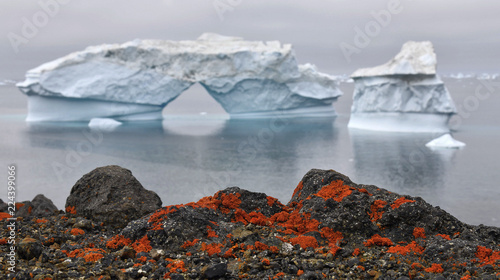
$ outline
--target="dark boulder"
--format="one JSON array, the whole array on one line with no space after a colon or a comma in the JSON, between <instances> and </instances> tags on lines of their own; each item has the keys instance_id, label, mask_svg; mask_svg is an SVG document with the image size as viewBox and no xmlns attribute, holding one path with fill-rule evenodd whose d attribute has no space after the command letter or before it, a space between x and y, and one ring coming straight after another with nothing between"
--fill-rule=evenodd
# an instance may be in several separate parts
<instances>
[{"instance_id":1,"label":"dark boulder","mask_svg":"<svg viewBox=\"0 0 500 280\"><path fill-rule=\"evenodd\" d=\"M23 202L23 206L19 208L16 214L19 217L44 217L51 216L57 213L58 211L57 207L53 203L52 201L41 194L39 194L31 201Z\"/></svg>"},{"instance_id":2,"label":"dark boulder","mask_svg":"<svg viewBox=\"0 0 500 280\"><path fill-rule=\"evenodd\" d=\"M104 225L118 228L125 227L131 221L142 217L151 213L162 206L162 201L156 193L145 189L136 178L132 175L131 171L118 166L111 165L97 168L86 174L76 182L72 189L69 197L67 198L65 207L67 212L71 212L95 221L104 223Z\"/></svg>"}]
</instances>

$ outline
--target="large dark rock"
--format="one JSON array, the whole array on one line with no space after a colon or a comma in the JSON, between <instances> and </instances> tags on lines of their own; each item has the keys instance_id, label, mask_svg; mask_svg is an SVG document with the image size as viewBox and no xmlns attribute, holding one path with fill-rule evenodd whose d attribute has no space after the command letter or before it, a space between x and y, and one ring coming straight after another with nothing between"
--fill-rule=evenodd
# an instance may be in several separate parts
<instances>
[{"instance_id":1,"label":"large dark rock","mask_svg":"<svg viewBox=\"0 0 500 280\"><path fill-rule=\"evenodd\" d=\"M423 228L427 234L445 234L452 235L467 228L466 225L445 211L429 204L419 197L403 196L372 185L359 185L352 182L348 177L333 170L320 170L314 169L306 173L287 206L294 207L301 206L301 211L313 213L311 217L319 221L325 226L341 232L345 235L351 235L356 237L367 238L375 234L379 234L389 237L395 242L412 240L414 228Z\"/></svg>"},{"instance_id":2,"label":"large dark rock","mask_svg":"<svg viewBox=\"0 0 500 280\"><path fill-rule=\"evenodd\" d=\"M51 216L58 212L57 208L50 199L46 198L43 194L39 194L31 201L22 202L24 205L17 211L16 215L19 217L44 217Z\"/></svg>"},{"instance_id":3,"label":"large dark rock","mask_svg":"<svg viewBox=\"0 0 500 280\"><path fill-rule=\"evenodd\" d=\"M120 227L124 227L131 221L142 217L152 212L161 207L162 201L156 193L145 189L136 178L132 175L131 171L118 166L106 166L95 169L86 174L80 179L74 185L66 202L66 209L70 212L76 211L76 215L82 216L97 222L103 222L105 226Z\"/></svg>"}]
</instances>

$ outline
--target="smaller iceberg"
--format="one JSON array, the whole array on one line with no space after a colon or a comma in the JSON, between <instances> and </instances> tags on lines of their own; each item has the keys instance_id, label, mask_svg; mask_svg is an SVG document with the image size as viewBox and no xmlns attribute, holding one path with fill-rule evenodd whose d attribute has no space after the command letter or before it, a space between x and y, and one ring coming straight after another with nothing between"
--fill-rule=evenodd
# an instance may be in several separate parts
<instances>
[{"instance_id":1,"label":"smaller iceberg","mask_svg":"<svg viewBox=\"0 0 500 280\"><path fill-rule=\"evenodd\" d=\"M354 72L351 76L355 84L349 127L358 129L401 132L449 132L448 123L450 117L457 112L452 99L443 82L436 73L436 56L431 42L415 42L411 41L404 44L401 50L395 57L385 64L376 67L360 69Z\"/></svg>"},{"instance_id":2,"label":"smaller iceberg","mask_svg":"<svg viewBox=\"0 0 500 280\"><path fill-rule=\"evenodd\" d=\"M92 118L89 123L88 126L92 129L109 132L113 131L123 123L110 118Z\"/></svg>"},{"instance_id":3,"label":"smaller iceberg","mask_svg":"<svg viewBox=\"0 0 500 280\"><path fill-rule=\"evenodd\" d=\"M456 140L448 133L443 135L442 136L432 140L425 145L426 147L433 148L443 148L458 149L464 147L466 144L462 142Z\"/></svg>"}]
</instances>

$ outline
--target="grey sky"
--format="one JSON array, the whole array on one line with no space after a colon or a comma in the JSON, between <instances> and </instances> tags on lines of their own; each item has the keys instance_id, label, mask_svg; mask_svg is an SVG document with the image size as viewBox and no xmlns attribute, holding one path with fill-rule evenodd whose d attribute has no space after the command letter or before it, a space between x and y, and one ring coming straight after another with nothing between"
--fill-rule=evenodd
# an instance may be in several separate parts
<instances>
[{"instance_id":1,"label":"grey sky","mask_svg":"<svg viewBox=\"0 0 500 280\"><path fill-rule=\"evenodd\" d=\"M321 71L333 74L349 74L358 68L374 66L385 62L398 52L404 42L410 40L429 40L433 42L438 58L438 69L441 73L460 72L499 72L500 60L500 2L464 0L452 1L421 1L399 0L356 1L284 0L271 1L251 0L163 0L123 1L117 0L97 1L61 0L57 7L52 6L53 15L47 15L48 21L44 24L42 12L47 14L39 3L59 3L55 0L27 1L2 0L0 4L0 79L22 80L25 71L40 64L91 45L106 43L120 43L137 38L184 40L194 39L204 32L215 32L226 35L239 36L249 40L277 40L294 45L299 64L309 62L317 65ZM361 47L356 45L356 29L365 30L371 24L372 28L368 43ZM389 11L388 4L397 7L398 13L390 13L391 19L385 22L376 21L373 14L385 10ZM34 23L37 14L40 26L31 38L25 38L22 33L27 21ZM343 42L357 48L357 52L350 55L348 61L339 46ZM20 36L25 39L17 45L18 53L11 44L12 36Z\"/></svg>"}]
</instances>

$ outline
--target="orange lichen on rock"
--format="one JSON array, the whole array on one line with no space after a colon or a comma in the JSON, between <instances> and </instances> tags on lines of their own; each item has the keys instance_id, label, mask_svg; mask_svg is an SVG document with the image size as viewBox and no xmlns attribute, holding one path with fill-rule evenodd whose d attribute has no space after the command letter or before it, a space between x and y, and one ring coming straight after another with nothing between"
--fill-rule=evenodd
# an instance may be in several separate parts
<instances>
[{"instance_id":1,"label":"orange lichen on rock","mask_svg":"<svg viewBox=\"0 0 500 280\"><path fill-rule=\"evenodd\" d=\"M41 219L37 219L36 218L35 223L47 223L48 221L48 220L43 218Z\"/></svg>"},{"instance_id":2,"label":"orange lichen on rock","mask_svg":"<svg viewBox=\"0 0 500 280\"><path fill-rule=\"evenodd\" d=\"M204 242L203 241L201 248L201 250L207 252L209 256L213 256L212 255L221 253L221 249L223 246L222 244L218 243L214 243L208 244Z\"/></svg>"},{"instance_id":3,"label":"orange lichen on rock","mask_svg":"<svg viewBox=\"0 0 500 280\"><path fill-rule=\"evenodd\" d=\"M254 248L257 250L262 250L260 251L268 250L269 248L269 246L261 242L257 241L254 244Z\"/></svg>"},{"instance_id":4,"label":"orange lichen on rock","mask_svg":"<svg viewBox=\"0 0 500 280\"><path fill-rule=\"evenodd\" d=\"M393 244L393 243L389 238L381 237L380 235L376 234L369 239L365 242L364 241L364 246L368 247L371 246L375 245L380 246L392 246Z\"/></svg>"},{"instance_id":5,"label":"orange lichen on rock","mask_svg":"<svg viewBox=\"0 0 500 280\"><path fill-rule=\"evenodd\" d=\"M241 202L242 201L238 198L242 195L238 193L236 194L229 194L221 193L220 197L222 209L220 210L224 213L229 213L231 209L236 209L240 206Z\"/></svg>"},{"instance_id":6,"label":"orange lichen on rock","mask_svg":"<svg viewBox=\"0 0 500 280\"><path fill-rule=\"evenodd\" d=\"M358 192L369 194L367 195L371 196L374 194L369 193L368 190L364 189L366 188L362 188L357 190L360 191Z\"/></svg>"},{"instance_id":7,"label":"orange lichen on rock","mask_svg":"<svg viewBox=\"0 0 500 280\"><path fill-rule=\"evenodd\" d=\"M435 273L443 273L444 271L444 269L443 269L441 264L439 264L433 263L430 268L425 269L426 272Z\"/></svg>"},{"instance_id":8,"label":"orange lichen on rock","mask_svg":"<svg viewBox=\"0 0 500 280\"><path fill-rule=\"evenodd\" d=\"M269 219L271 223L279 223L287 221L290 215L290 213L286 211L282 211L280 212L275 214L270 217Z\"/></svg>"},{"instance_id":9,"label":"orange lichen on rock","mask_svg":"<svg viewBox=\"0 0 500 280\"><path fill-rule=\"evenodd\" d=\"M16 210L18 210L26 204L23 203L15 203Z\"/></svg>"},{"instance_id":10,"label":"orange lichen on rock","mask_svg":"<svg viewBox=\"0 0 500 280\"><path fill-rule=\"evenodd\" d=\"M354 256L358 256L361 252L359 248L357 248L353 251L352 255Z\"/></svg>"},{"instance_id":11,"label":"orange lichen on rock","mask_svg":"<svg viewBox=\"0 0 500 280\"><path fill-rule=\"evenodd\" d=\"M217 238L219 237L214 230L212 230L210 226L207 226L207 234L208 238Z\"/></svg>"},{"instance_id":12,"label":"orange lichen on rock","mask_svg":"<svg viewBox=\"0 0 500 280\"><path fill-rule=\"evenodd\" d=\"M372 222L375 222L381 218L384 212L382 211L379 212L379 210L383 208L386 204L387 206L387 202L382 200L375 200L371 206L370 207L371 213L368 213Z\"/></svg>"},{"instance_id":13,"label":"orange lichen on rock","mask_svg":"<svg viewBox=\"0 0 500 280\"><path fill-rule=\"evenodd\" d=\"M279 200L275 198L270 196L267 196L268 204L269 207L271 207Z\"/></svg>"},{"instance_id":14,"label":"orange lichen on rock","mask_svg":"<svg viewBox=\"0 0 500 280\"><path fill-rule=\"evenodd\" d=\"M496 261L500 261L500 251L494 251L491 249L482 246L478 246L475 255L479 260L481 263L480 267L481 266L490 265L495 265Z\"/></svg>"},{"instance_id":15,"label":"orange lichen on rock","mask_svg":"<svg viewBox=\"0 0 500 280\"><path fill-rule=\"evenodd\" d=\"M150 242L147 236L147 234L140 239L131 244L131 245L133 248L137 253L144 252L148 252L153 248L150 246Z\"/></svg>"},{"instance_id":16,"label":"orange lichen on rock","mask_svg":"<svg viewBox=\"0 0 500 280\"><path fill-rule=\"evenodd\" d=\"M297 233L297 235L303 234L312 231L317 231L318 227L321 224L316 220L310 218L311 214L307 213L301 214L298 210L294 210L289 216L287 221L278 225Z\"/></svg>"},{"instance_id":17,"label":"orange lichen on rock","mask_svg":"<svg viewBox=\"0 0 500 280\"><path fill-rule=\"evenodd\" d=\"M254 211L249 214L250 220L249 222L256 225L264 226L267 224L267 220L268 220L266 216L259 212L256 212Z\"/></svg>"},{"instance_id":18,"label":"orange lichen on rock","mask_svg":"<svg viewBox=\"0 0 500 280\"><path fill-rule=\"evenodd\" d=\"M69 253L67 253L67 256L72 258L76 257L77 258L83 258L87 262L95 262L99 260L105 256L102 255L106 252L104 250L95 248L85 248L83 249L77 249Z\"/></svg>"},{"instance_id":19,"label":"orange lichen on rock","mask_svg":"<svg viewBox=\"0 0 500 280\"><path fill-rule=\"evenodd\" d=\"M407 203L411 203L416 201L414 200L406 199L405 197L401 197L395 201L393 202L395 203L391 204L391 208L394 209L395 209L399 208L402 204Z\"/></svg>"},{"instance_id":20,"label":"orange lichen on rock","mask_svg":"<svg viewBox=\"0 0 500 280\"><path fill-rule=\"evenodd\" d=\"M106 246L107 248L116 249L120 247L126 246L132 243L132 242L130 239L126 238L122 235L115 235L117 236L113 236L108 242L107 240Z\"/></svg>"},{"instance_id":21,"label":"orange lichen on rock","mask_svg":"<svg viewBox=\"0 0 500 280\"><path fill-rule=\"evenodd\" d=\"M13 217L9 214L4 212L0 212L0 220L7 219L5 218L10 218Z\"/></svg>"},{"instance_id":22,"label":"orange lichen on rock","mask_svg":"<svg viewBox=\"0 0 500 280\"><path fill-rule=\"evenodd\" d=\"M297 276L302 276L300 275L304 274L304 271L299 269L297 272Z\"/></svg>"},{"instance_id":23,"label":"orange lichen on rock","mask_svg":"<svg viewBox=\"0 0 500 280\"><path fill-rule=\"evenodd\" d=\"M332 230L332 229L327 227L323 227L320 231L321 235L325 238L328 239L329 245L331 247L337 246L343 238L343 236L341 232Z\"/></svg>"},{"instance_id":24,"label":"orange lichen on rock","mask_svg":"<svg viewBox=\"0 0 500 280\"><path fill-rule=\"evenodd\" d=\"M177 206L167 206L169 207L164 207L160 209L155 212L149 217L148 222L152 224L152 229L155 230L160 230L162 229L162 225L161 223L168 215L169 214L174 212L177 211Z\"/></svg>"},{"instance_id":25,"label":"orange lichen on rock","mask_svg":"<svg viewBox=\"0 0 500 280\"><path fill-rule=\"evenodd\" d=\"M318 247L318 243L316 239L312 236L306 236L302 235L294 238L291 238L290 241L293 245L299 244L303 249L305 249L309 247L313 248L317 248Z\"/></svg>"},{"instance_id":26,"label":"orange lichen on rock","mask_svg":"<svg viewBox=\"0 0 500 280\"><path fill-rule=\"evenodd\" d=\"M78 235L82 235L86 233L81 229L77 228L73 228L70 232L71 234L75 236Z\"/></svg>"},{"instance_id":27,"label":"orange lichen on rock","mask_svg":"<svg viewBox=\"0 0 500 280\"><path fill-rule=\"evenodd\" d=\"M67 213L72 214L76 214L76 211L75 206L69 206L65 208L66 212Z\"/></svg>"},{"instance_id":28,"label":"orange lichen on rock","mask_svg":"<svg viewBox=\"0 0 500 280\"><path fill-rule=\"evenodd\" d=\"M0 239L0 245L4 245L7 244L7 240L5 238L1 238L3 239Z\"/></svg>"},{"instance_id":29,"label":"orange lichen on rock","mask_svg":"<svg viewBox=\"0 0 500 280\"><path fill-rule=\"evenodd\" d=\"M426 236L425 234L425 230L424 228L416 227L415 227L413 232L413 236L416 238L424 238L425 240Z\"/></svg>"},{"instance_id":30,"label":"orange lichen on rock","mask_svg":"<svg viewBox=\"0 0 500 280\"><path fill-rule=\"evenodd\" d=\"M406 255L410 253L417 254L421 254L424 252L424 248L420 246L414 241L411 242L411 243L405 246L396 245L396 246L391 247L386 251L389 253L396 253L402 255Z\"/></svg>"},{"instance_id":31,"label":"orange lichen on rock","mask_svg":"<svg viewBox=\"0 0 500 280\"><path fill-rule=\"evenodd\" d=\"M261 262L265 265L270 265L270 260L266 258L264 258L264 260L263 258Z\"/></svg>"},{"instance_id":32,"label":"orange lichen on rock","mask_svg":"<svg viewBox=\"0 0 500 280\"><path fill-rule=\"evenodd\" d=\"M233 223L241 222L245 225L247 225L251 219L251 218L248 213L241 209L236 209L236 211L234 213L234 217L232 220Z\"/></svg>"},{"instance_id":33,"label":"orange lichen on rock","mask_svg":"<svg viewBox=\"0 0 500 280\"><path fill-rule=\"evenodd\" d=\"M322 198L326 200L331 198L338 202L341 202L344 197L349 196L352 192L351 188L349 186L345 185L343 181L341 180L335 180L337 181L332 181L330 184L323 187L318 191L315 195Z\"/></svg>"},{"instance_id":34,"label":"orange lichen on rock","mask_svg":"<svg viewBox=\"0 0 500 280\"><path fill-rule=\"evenodd\" d=\"M170 274L175 273L179 272L178 271L182 272L186 272L187 271L184 261L180 260L166 259L170 262L167 266L167 268L170 270L164 276L165 279L169 279L170 278Z\"/></svg>"},{"instance_id":35,"label":"orange lichen on rock","mask_svg":"<svg viewBox=\"0 0 500 280\"><path fill-rule=\"evenodd\" d=\"M451 240L450 236L445 234L436 234L436 236L438 236L442 237L442 238L447 240Z\"/></svg>"},{"instance_id":36,"label":"orange lichen on rock","mask_svg":"<svg viewBox=\"0 0 500 280\"><path fill-rule=\"evenodd\" d=\"M185 248L186 248L194 246L199 240L200 239L195 239L191 241L185 241L183 245L180 247Z\"/></svg>"},{"instance_id":37,"label":"orange lichen on rock","mask_svg":"<svg viewBox=\"0 0 500 280\"><path fill-rule=\"evenodd\" d=\"M300 181L295 189L293 194L292 197L296 197L295 196L297 193L300 197L300 192L301 192L303 187L303 183L304 182Z\"/></svg>"}]
</instances>

